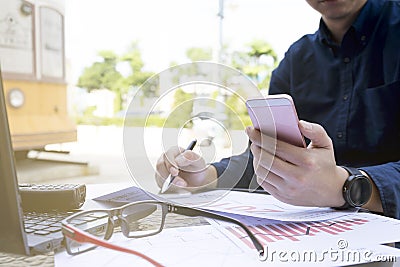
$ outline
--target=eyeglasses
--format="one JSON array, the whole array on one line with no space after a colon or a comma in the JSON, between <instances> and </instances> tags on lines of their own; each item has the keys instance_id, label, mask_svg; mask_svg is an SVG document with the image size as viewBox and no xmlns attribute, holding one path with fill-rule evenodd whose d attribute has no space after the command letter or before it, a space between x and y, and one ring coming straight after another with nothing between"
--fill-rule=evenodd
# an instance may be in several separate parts
<instances>
[{"instance_id":1,"label":"eyeglasses","mask_svg":"<svg viewBox=\"0 0 400 267\"><path fill-rule=\"evenodd\" d=\"M157 201L141 201L127 204L116 208L84 211L74 214L62 221L62 232L65 237L66 243L66 249L69 255L76 255L93 249L99 246L136 255L148 261L156 266L161 266L159 263L144 255L136 251L121 247L107 242L111 237L115 229L121 231L123 235L129 238L139 238L154 235L161 232L164 226L166 215L172 213L193 217L200 216L233 223L241 227L246 233L259 253L260 258L264 253L264 249L262 245L250 230L238 220L204 210Z\"/></svg>"}]
</instances>

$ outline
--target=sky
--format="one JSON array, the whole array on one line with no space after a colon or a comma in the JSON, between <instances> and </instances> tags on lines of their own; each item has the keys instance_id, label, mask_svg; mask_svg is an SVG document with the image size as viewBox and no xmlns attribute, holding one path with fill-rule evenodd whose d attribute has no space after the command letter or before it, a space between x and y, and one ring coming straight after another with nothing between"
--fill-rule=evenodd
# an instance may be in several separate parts
<instances>
[{"instance_id":1,"label":"sky","mask_svg":"<svg viewBox=\"0 0 400 267\"><path fill-rule=\"evenodd\" d=\"M66 54L70 81L75 82L81 73L84 67L90 66L97 58L97 53L102 50L112 50L119 54L124 53L132 42L137 41L145 64L146 71L160 72L169 67L171 62L184 63L189 62L185 55L187 49L191 47L217 48L220 40L220 21L217 15L219 10L219 0L66 0L65 26ZM291 44L305 34L315 32L318 27L320 15L307 4L305 0L224 0L224 15L222 31L223 43L231 49L241 49L254 39L261 39L270 43L280 59Z\"/></svg>"}]
</instances>

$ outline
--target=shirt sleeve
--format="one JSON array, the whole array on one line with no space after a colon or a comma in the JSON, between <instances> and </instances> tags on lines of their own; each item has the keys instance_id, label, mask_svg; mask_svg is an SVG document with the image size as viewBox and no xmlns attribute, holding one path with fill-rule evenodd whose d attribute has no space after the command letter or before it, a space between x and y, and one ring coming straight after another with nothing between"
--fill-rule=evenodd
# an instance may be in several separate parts
<instances>
[{"instance_id":1,"label":"shirt sleeve","mask_svg":"<svg viewBox=\"0 0 400 267\"><path fill-rule=\"evenodd\" d=\"M377 187L379 192L382 203L384 214L386 216L395 218L400 219L400 161L374 166L362 167L360 169L366 172L371 178Z\"/></svg>"},{"instance_id":2,"label":"shirt sleeve","mask_svg":"<svg viewBox=\"0 0 400 267\"><path fill-rule=\"evenodd\" d=\"M286 52L285 56L281 61L278 66L272 73L269 88L269 94L290 94L290 70L291 66L290 61L291 63L290 56L290 51Z\"/></svg>"},{"instance_id":3,"label":"shirt sleeve","mask_svg":"<svg viewBox=\"0 0 400 267\"><path fill-rule=\"evenodd\" d=\"M256 178L254 174L253 163L253 156L248 146L247 149L241 154L232 156L228 158L225 158L218 162L212 163L212 165L216 168L218 177L218 182L217 187L226 189L235 188L243 188L256 189L259 187L257 183Z\"/></svg>"}]
</instances>

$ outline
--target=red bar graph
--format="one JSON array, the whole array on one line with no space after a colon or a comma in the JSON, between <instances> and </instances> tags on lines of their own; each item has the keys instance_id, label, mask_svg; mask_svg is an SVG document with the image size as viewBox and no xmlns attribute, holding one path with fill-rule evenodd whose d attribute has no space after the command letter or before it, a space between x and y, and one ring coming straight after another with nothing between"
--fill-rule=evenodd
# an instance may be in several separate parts
<instances>
[{"instance_id":1,"label":"red bar graph","mask_svg":"<svg viewBox=\"0 0 400 267\"><path fill-rule=\"evenodd\" d=\"M356 218L356 219L335 220L318 222L285 222L273 224L257 225L249 226L250 231L265 245L266 243L275 242L283 240L298 241L300 236L315 236L321 233L325 233L333 235L337 235L344 232L353 230L354 226L365 224L369 220ZM235 226L230 226L225 228L236 237L240 239L246 245L251 248L254 248L252 243L242 228Z\"/></svg>"}]
</instances>

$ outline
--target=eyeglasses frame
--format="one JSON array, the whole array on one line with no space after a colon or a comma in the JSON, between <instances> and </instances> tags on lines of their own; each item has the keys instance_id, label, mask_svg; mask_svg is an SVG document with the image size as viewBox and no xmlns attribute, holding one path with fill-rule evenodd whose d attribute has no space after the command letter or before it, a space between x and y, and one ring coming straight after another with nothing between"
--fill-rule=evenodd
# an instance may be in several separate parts
<instances>
[{"instance_id":1,"label":"eyeglasses frame","mask_svg":"<svg viewBox=\"0 0 400 267\"><path fill-rule=\"evenodd\" d=\"M68 254L73 255L77 255L90 250L94 249L98 246L104 247L120 251L125 248L107 242L111 237L114 231L115 226L112 219L115 215L120 220L121 218L122 210L130 206L145 204L150 204L161 205L162 209L162 219L159 231L148 234L132 236L129 236L129 233L122 231L123 235L128 238L137 238L155 235L159 233L164 229L165 220L167 213L172 213L192 217L200 216L223 221L235 224L241 227L246 233L251 240L254 246L257 250L260 258L264 256L264 249L261 243L251 231L242 223L238 220L209 211L197 208L195 208L154 200L147 200L143 201L139 201L126 204L115 208L86 210L73 214L62 221L62 232L65 237L81 243L90 243L96 246L77 252L72 252L69 247L67 240L65 241ZM94 212L104 212L108 214L108 218L106 234L104 239L97 238L93 235L82 230L70 224L69 221L86 213L91 213ZM110 223L113 226L110 228Z\"/></svg>"}]
</instances>

